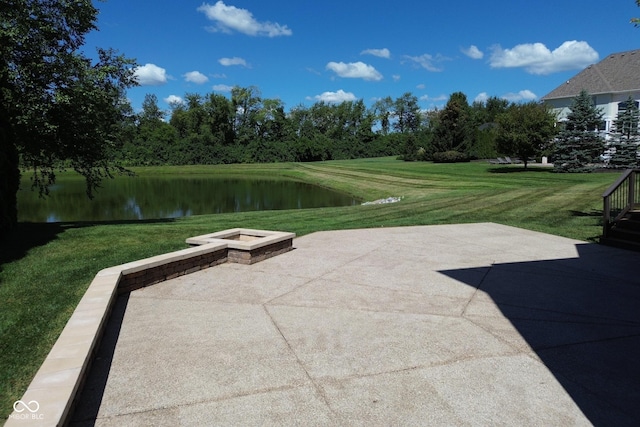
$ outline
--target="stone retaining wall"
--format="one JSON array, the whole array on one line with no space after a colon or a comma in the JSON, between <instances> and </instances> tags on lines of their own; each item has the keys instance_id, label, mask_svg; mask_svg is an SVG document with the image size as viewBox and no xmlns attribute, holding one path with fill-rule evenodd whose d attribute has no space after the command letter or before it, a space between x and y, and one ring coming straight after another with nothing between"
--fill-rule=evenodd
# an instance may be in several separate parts
<instances>
[{"instance_id":1,"label":"stone retaining wall","mask_svg":"<svg viewBox=\"0 0 640 427\"><path fill-rule=\"evenodd\" d=\"M28 414L24 413L24 408L13 412L5 423L5 427L41 425L61 426L68 423L74 401L81 389L117 295L227 262L252 264L291 250L295 234L260 230L233 229L186 240L197 246L101 270L94 278L59 337L19 402L29 407ZM259 237L248 242L220 239L217 236L249 235Z\"/></svg>"},{"instance_id":2,"label":"stone retaining wall","mask_svg":"<svg viewBox=\"0 0 640 427\"><path fill-rule=\"evenodd\" d=\"M176 261L127 274L123 274L118 284L118 293L121 294L172 279L179 276L191 273L227 262L227 249L222 249L210 253L199 255L189 258Z\"/></svg>"},{"instance_id":3,"label":"stone retaining wall","mask_svg":"<svg viewBox=\"0 0 640 427\"><path fill-rule=\"evenodd\" d=\"M244 264L253 264L288 251L292 249L292 240L288 239L283 241L259 248L247 251L233 248L229 248L227 256L229 262Z\"/></svg>"}]
</instances>

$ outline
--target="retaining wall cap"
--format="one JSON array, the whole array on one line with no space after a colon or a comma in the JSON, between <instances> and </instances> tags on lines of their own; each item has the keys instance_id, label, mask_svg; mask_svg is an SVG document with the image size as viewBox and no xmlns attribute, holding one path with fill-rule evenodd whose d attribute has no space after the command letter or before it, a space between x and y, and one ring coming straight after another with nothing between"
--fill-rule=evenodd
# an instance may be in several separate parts
<instances>
[{"instance_id":1,"label":"retaining wall cap","mask_svg":"<svg viewBox=\"0 0 640 427\"><path fill-rule=\"evenodd\" d=\"M128 263L103 269L97 273L38 371L21 399L25 402L37 401L39 406L39 414L46 414L46 420L27 420L9 417L4 426L47 425L59 425L66 422L73 401L85 374L88 365L117 295L118 285L122 275L134 273L150 268L222 250L227 250L234 241L221 239L211 239L197 246ZM265 237L255 240L260 247L295 237L294 233L273 232L245 229L233 229L220 232L228 235L262 233ZM243 244L240 248L246 250L250 245Z\"/></svg>"},{"instance_id":2,"label":"retaining wall cap","mask_svg":"<svg viewBox=\"0 0 640 427\"><path fill-rule=\"evenodd\" d=\"M225 244L227 248L231 248L245 250L254 250L268 245L295 238L295 233L288 232L260 230L241 228L235 228L218 232L193 237L186 239L186 244L197 245L203 245L216 243L221 244ZM227 238L239 235L248 235L257 237L256 239L245 241L232 240Z\"/></svg>"}]
</instances>

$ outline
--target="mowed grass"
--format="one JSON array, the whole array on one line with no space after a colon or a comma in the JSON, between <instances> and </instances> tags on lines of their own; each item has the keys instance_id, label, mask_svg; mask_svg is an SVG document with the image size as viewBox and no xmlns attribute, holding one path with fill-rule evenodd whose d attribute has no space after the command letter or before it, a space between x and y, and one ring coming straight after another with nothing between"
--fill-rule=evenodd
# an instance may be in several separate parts
<instances>
[{"instance_id":1,"label":"mowed grass","mask_svg":"<svg viewBox=\"0 0 640 427\"><path fill-rule=\"evenodd\" d=\"M450 164L408 163L389 158L311 163L144 168L134 169L139 175L163 174L234 175L262 177L277 176L312 183L345 192L368 201L390 196L401 196L403 201L392 204L299 210L268 211L196 216L173 220L153 220L142 222L38 224L21 223L16 231L0 248L0 418L5 418L11 413L13 402L20 398L96 273L104 268L186 247L184 240L188 237L229 228L238 227L291 231L299 236L320 230L482 222L495 222L587 241L596 241L601 232L601 194L617 178L618 174L556 174L547 169L531 168L526 171L520 166L497 166L484 163Z\"/></svg>"}]
</instances>

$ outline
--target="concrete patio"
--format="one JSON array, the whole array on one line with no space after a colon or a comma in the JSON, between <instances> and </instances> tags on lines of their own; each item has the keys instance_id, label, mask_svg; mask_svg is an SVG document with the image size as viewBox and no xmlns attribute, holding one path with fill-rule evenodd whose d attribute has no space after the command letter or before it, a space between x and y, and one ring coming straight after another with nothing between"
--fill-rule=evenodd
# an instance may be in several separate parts
<instances>
[{"instance_id":1,"label":"concrete patio","mask_svg":"<svg viewBox=\"0 0 640 427\"><path fill-rule=\"evenodd\" d=\"M119 298L70 425L124 426L129 425L535 425L637 425L640 419L640 279L637 253L496 224L475 224L348 230L314 233L294 240L294 250L252 265L224 264L147 287Z\"/></svg>"}]
</instances>

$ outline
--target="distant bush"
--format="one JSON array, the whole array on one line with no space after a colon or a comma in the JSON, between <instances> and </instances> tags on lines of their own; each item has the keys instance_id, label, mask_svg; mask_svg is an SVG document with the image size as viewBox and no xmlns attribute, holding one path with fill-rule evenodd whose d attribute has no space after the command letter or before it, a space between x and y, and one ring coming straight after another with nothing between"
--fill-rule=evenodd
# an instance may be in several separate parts
<instances>
[{"instance_id":1,"label":"distant bush","mask_svg":"<svg viewBox=\"0 0 640 427\"><path fill-rule=\"evenodd\" d=\"M470 162L469 156L467 154L456 151L446 151L444 152L437 152L433 154L432 158L434 163L447 163L466 162Z\"/></svg>"}]
</instances>

